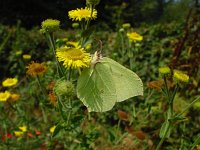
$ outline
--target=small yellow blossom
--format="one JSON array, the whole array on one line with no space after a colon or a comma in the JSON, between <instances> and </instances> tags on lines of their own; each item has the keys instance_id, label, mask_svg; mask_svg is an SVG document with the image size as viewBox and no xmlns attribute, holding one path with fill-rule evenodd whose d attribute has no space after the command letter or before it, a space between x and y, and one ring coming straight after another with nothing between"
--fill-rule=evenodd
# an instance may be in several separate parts
<instances>
[{"instance_id":1,"label":"small yellow blossom","mask_svg":"<svg viewBox=\"0 0 200 150\"><path fill-rule=\"evenodd\" d=\"M24 132L20 131L14 131L15 136L19 137L23 136Z\"/></svg>"},{"instance_id":2,"label":"small yellow blossom","mask_svg":"<svg viewBox=\"0 0 200 150\"><path fill-rule=\"evenodd\" d=\"M26 132L27 130L27 126L24 125L24 126L19 127L19 128L22 132Z\"/></svg>"},{"instance_id":3,"label":"small yellow blossom","mask_svg":"<svg viewBox=\"0 0 200 150\"><path fill-rule=\"evenodd\" d=\"M165 75L165 74L169 74L170 72L170 68L168 67L160 67L159 69L159 73Z\"/></svg>"},{"instance_id":4,"label":"small yellow blossom","mask_svg":"<svg viewBox=\"0 0 200 150\"><path fill-rule=\"evenodd\" d=\"M196 150L200 150L200 145L196 145Z\"/></svg>"},{"instance_id":5,"label":"small yellow blossom","mask_svg":"<svg viewBox=\"0 0 200 150\"><path fill-rule=\"evenodd\" d=\"M15 53L17 56L22 54L22 51L18 51Z\"/></svg>"},{"instance_id":6,"label":"small yellow blossom","mask_svg":"<svg viewBox=\"0 0 200 150\"><path fill-rule=\"evenodd\" d=\"M67 46L72 47L80 47L79 43L77 42L69 41L65 44L67 44Z\"/></svg>"},{"instance_id":7,"label":"small yellow blossom","mask_svg":"<svg viewBox=\"0 0 200 150\"><path fill-rule=\"evenodd\" d=\"M22 56L24 60L30 60L31 59L31 55L27 54L25 54Z\"/></svg>"},{"instance_id":8,"label":"small yellow blossom","mask_svg":"<svg viewBox=\"0 0 200 150\"><path fill-rule=\"evenodd\" d=\"M11 94L9 93L11 92L6 91L4 92L0 92L0 101L4 102L7 101Z\"/></svg>"},{"instance_id":9,"label":"small yellow blossom","mask_svg":"<svg viewBox=\"0 0 200 150\"><path fill-rule=\"evenodd\" d=\"M125 23L121 26L126 29L131 27L130 23Z\"/></svg>"},{"instance_id":10,"label":"small yellow blossom","mask_svg":"<svg viewBox=\"0 0 200 150\"><path fill-rule=\"evenodd\" d=\"M50 128L50 132L53 133L55 130L56 126L54 124L54 126Z\"/></svg>"},{"instance_id":11,"label":"small yellow blossom","mask_svg":"<svg viewBox=\"0 0 200 150\"><path fill-rule=\"evenodd\" d=\"M98 18L97 17L97 12L94 8L93 11L94 12L90 12L93 10L90 8L84 7L86 8L79 8L81 9L77 8L79 9L69 11L68 14L69 18L73 20L74 21L80 21L84 20L86 21L94 19Z\"/></svg>"},{"instance_id":12,"label":"small yellow blossom","mask_svg":"<svg viewBox=\"0 0 200 150\"><path fill-rule=\"evenodd\" d=\"M2 85L5 87L10 87L16 85L18 83L18 79L16 78L8 78L2 82Z\"/></svg>"},{"instance_id":13,"label":"small yellow blossom","mask_svg":"<svg viewBox=\"0 0 200 150\"><path fill-rule=\"evenodd\" d=\"M56 55L58 59L58 61L62 62L63 60L63 64L66 68L70 69L68 68L77 69L87 67L89 67L89 64L91 60L90 54L85 52L83 48L75 47L63 47L58 49L57 48Z\"/></svg>"},{"instance_id":14,"label":"small yellow blossom","mask_svg":"<svg viewBox=\"0 0 200 150\"><path fill-rule=\"evenodd\" d=\"M186 84L189 80L189 76L186 74L185 74L178 70L174 70L174 72L173 77L177 80L182 82L186 82Z\"/></svg>"},{"instance_id":15,"label":"small yellow blossom","mask_svg":"<svg viewBox=\"0 0 200 150\"><path fill-rule=\"evenodd\" d=\"M87 44L85 48L86 50L90 50L92 46L91 44Z\"/></svg>"},{"instance_id":16,"label":"small yellow blossom","mask_svg":"<svg viewBox=\"0 0 200 150\"><path fill-rule=\"evenodd\" d=\"M142 41L143 39L143 37L137 33L135 32L128 32L127 35L130 41L136 42L137 41Z\"/></svg>"},{"instance_id":17,"label":"small yellow blossom","mask_svg":"<svg viewBox=\"0 0 200 150\"><path fill-rule=\"evenodd\" d=\"M13 93L13 95L12 93L10 97L12 101L18 101L20 98L20 94Z\"/></svg>"}]
</instances>

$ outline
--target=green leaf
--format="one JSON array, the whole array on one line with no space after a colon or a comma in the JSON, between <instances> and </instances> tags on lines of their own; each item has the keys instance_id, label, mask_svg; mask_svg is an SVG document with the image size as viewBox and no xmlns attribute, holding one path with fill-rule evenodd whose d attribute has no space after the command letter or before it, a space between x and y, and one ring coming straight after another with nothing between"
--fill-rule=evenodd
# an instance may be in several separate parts
<instances>
[{"instance_id":1,"label":"green leaf","mask_svg":"<svg viewBox=\"0 0 200 150\"><path fill-rule=\"evenodd\" d=\"M101 59L92 67L83 71L78 80L77 89L77 93L78 97L88 109L90 113L91 111L102 112L112 109L116 102L120 102L132 97L139 95L143 95L143 87L141 79L133 72L129 70L113 60L105 57Z\"/></svg>"},{"instance_id":2,"label":"green leaf","mask_svg":"<svg viewBox=\"0 0 200 150\"><path fill-rule=\"evenodd\" d=\"M195 139L194 143L191 145L191 149L189 150L194 150L196 146L196 145L200 144L200 134L198 134Z\"/></svg>"},{"instance_id":3,"label":"green leaf","mask_svg":"<svg viewBox=\"0 0 200 150\"><path fill-rule=\"evenodd\" d=\"M164 138L162 137L168 138L170 136L171 130L170 122L169 121L165 121L162 125L160 131L160 135L159 133L160 138Z\"/></svg>"}]
</instances>

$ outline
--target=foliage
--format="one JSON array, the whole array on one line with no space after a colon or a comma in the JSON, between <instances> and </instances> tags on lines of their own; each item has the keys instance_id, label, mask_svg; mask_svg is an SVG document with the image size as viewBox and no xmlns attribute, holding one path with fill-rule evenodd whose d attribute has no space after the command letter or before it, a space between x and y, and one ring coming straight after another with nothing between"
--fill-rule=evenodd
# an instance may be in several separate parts
<instances>
[{"instance_id":1,"label":"foliage","mask_svg":"<svg viewBox=\"0 0 200 150\"><path fill-rule=\"evenodd\" d=\"M4 100L0 102L0 149L116 149L159 149L194 149L199 143L199 93L199 47L198 37L199 25L199 15L197 11L193 11L186 22L158 23L154 25L146 24L145 23L137 27L130 25L122 25L126 20L125 14L121 13L126 9L120 6L121 12L113 15L120 15L114 17L111 23L115 25L114 29L105 24L91 25L91 20L85 20L84 24L81 24L74 29L64 30L59 30L53 33L46 32L40 33L38 27L28 30L21 27L20 22L14 26L8 26L0 25L0 47L1 73L0 78L2 82L9 78L17 78L18 82L10 87L5 87L0 84L1 96ZM121 96L127 96L123 87L127 86L129 89L138 87L137 83L130 83L135 79L141 78L144 85L144 95L131 98L126 101L118 103L109 111L98 113L89 111L78 98L85 100L83 94L81 97L79 89L76 88L77 84L84 83L89 76L87 70L99 71L99 67L106 70L104 66L102 66L103 60L108 60L104 63L114 70L100 71L101 75L93 74L93 81L94 91L97 91L97 95L91 100L96 100L102 91L98 89L104 80L108 86L118 90L116 95ZM102 56L97 55L93 55L92 58L103 58L88 69L77 65L77 68L71 68L69 63L65 66L60 63L58 58L54 56L61 46L68 52L72 49L84 49L85 53L89 53L93 54L101 51ZM79 51L70 52L70 58L67 54L68 62L80 59ZM126 33L135 32L142 37L142 40L130 40ZM144 5L144 12L151 12L158 4L158 0L150 5ZM85 94L90 98L93 91L87 92L90 87L81 90ZM28 54L32 57L28 59L23 59L23 54ZM108 90L105 99L105 106L110 94ZM138 76L130 79L133 70ZM123 74L118 78L115 73L116 70ZM113 64L117 64L120 69L116 69ZM97 18L100 12L97 5ZM180 54L177 51L182 43ZM163 72L163 66L168 70ZM125 68L124 67L129 68L129 74ZM108 7L110 12L113 7ZM113 10L117 11L118 6ZM120 4L120 0L115 2ZM140 1L140 5L145 1ZM115 83L117 87L111 85Z\"/></svg>"}]
</instances>

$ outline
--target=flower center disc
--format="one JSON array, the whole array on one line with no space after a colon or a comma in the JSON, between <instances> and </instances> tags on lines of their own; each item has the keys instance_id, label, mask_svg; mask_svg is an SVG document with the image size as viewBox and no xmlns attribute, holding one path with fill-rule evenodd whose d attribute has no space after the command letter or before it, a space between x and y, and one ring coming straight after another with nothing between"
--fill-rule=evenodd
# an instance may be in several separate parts
<instances>
[{"instance_id":1,"label":"flower center disc","mask_svg":"<svg viewBox=\"0 0 200 150\"><path fill-rule=\"evenodd\" d=\"M66 53L67 57L73 60L82 60L84 58L84 54L81 50L73 48L71 48L67 50Z\"/></svg>"}]
</instances>

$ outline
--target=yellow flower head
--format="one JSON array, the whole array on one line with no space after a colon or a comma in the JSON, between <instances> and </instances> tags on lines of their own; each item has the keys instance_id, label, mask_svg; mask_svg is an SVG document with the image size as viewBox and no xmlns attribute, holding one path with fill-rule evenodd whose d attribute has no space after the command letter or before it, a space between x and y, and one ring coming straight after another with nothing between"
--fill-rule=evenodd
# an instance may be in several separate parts
<instances>
[{"instance_id":1,"label":"yellow flower head","mask_svg":"<svg viewBox=\"0 0 200 150\"><path fill-rule=\"evenodd\" d=\"M89 67L89 64L91 59L90 54L85 52L83 48L73 47L65 47L57 49L56 55L58 59L58 61L62 61L64 62L63 64L66 68L70 69L68 68L77 69L82 68Z\"/></svg>"},{"instance_id":2,"label":"yellow flower head","mask_svg":"<svg viewBox=\"0 0 200 150\"><path fill-rule=\"evenodd\" d=\"M142 41L143 39L143 37L137 33L135 32L128 32L127 35L130 41L136 42L137 41Z\"/></svg>"},{"instance_id":3,"label":"yellow flower head","mask_svg":"<svg viewBox=\"0 0 200 150\"><path fill-rule=\"evenodd\" d=\"M27 54L25 54L22 56L24 60L30 60L31 59L31 55Z\"/></svg>"},{"instance_id":4,"label":"yellow flower head","mask_svg":"<svg viewBox=\"0 0 200 150\"><path fill-rule=\"evenodd\" d=\"M50 132L53 133L55 130L56 126L54 124L54 126L50 128Z\"/></svg>"},{"instance_id":5,"label":"yellow flower head","mask_svg":"<svg viewBox=\"0 0 200 150\"><path fill-rule=\"evenodd\" d=\"M24 125L24 126L19 127L19 128L22 132L26 132L27 130L27 126Z\"/></svg>"},{"instance_id":6,"label":"yellow flower head","mask_svg":"<svg viewBox=\"0 0 200 150\"><path fill-rule=\"evenodd\" d=\"M65 44L67 44L67 46L72 47L76 47L80 48L80 46L78 42L69 41Z\"/></svg>"},{"instance_id":7,"label":"yellow flower head","mask_svg":"<svg viewBox=\"0 0 200 150\"><path fill-rule=\"evenodd\" d=\"M54 32L59 29L60 25L60 21L59 20L49 19L45 19L47 20L43 21L41 26L42 26L41 32L44 33L50 33Z\"/></svg>"},{"instance_id":8,"label":"yellow flower head","mask_svg":"<svg viewBox=\"0 0 200 150\"><path fill-rule=\"evenodd\" d=\"M159 73L165 75L170 73L170 68L168 67L160 67L159 69Z\"/></svg>"},{"instance_id":9,"label":"yellow flower head","mask_svg":"<svg viewBox=\"0 0 200 150\"><path fill-rule=\"evenodd\" d=\"M40 63L37 63L33 62L27 66L27 70L28 68L27 73L27 74L34 77L35 76L39 75L43 75L47 70L46 66L44 64Z\"/></svg>"},{"instance_id":10,"label":"yellow flower head","mask_svg":"<svg viewBox=\"0 0 200 150\"><path fill-rule=\"evenodd\" d=\"M189 80L189 76L186 74L185 74L178 70L174 70L174 72L173 77L177 80L182 82L186 82L186 84Z\"/></svg>"},{"instance_id":11,"label":"yellow flower head","mask_svg":"<svg viewBox=\"0 0 200 150\"><path fill-rule=\"evenodd\" d=\"M14 133L16 137L20 137L23 136L24 132L20 131L14 131Z\"/></svg>"},{"instance_id":12,"label":"yellow flower head","mask_svg":"<svg viewBox=\"0 0 200 150\"><path fill-rule=\"evenodd\" d=\"M3 101L7 101L11 94L9 93L11 92L6 91L4 92L0 92L0 101L5 102Z\"/></svg>"},{"instance_id":13,"label":"yellow flower head","mask_svg":"<svg viewBox=\"0 0 200 150\"><path fill-rule=\"evenodd\" d=\"M15 93L13 93L13 95L12 93L10 97L12 101L18 101L20 99L20 95Z\"/></svg>"},{"instance_id":14,"label":"yellow flower head","mask_svg":"<svg viewBox=\"0 0 200 150\"><path fill-rule=\"evenodd\" d=\"M23 54L22 53L22 51L18 51L14 54L19 55Z\"/></svg>"},{"instance_id":15,"label":"yellow flower head","mask_svg":"<svg viewBox=\"0 0 200 150\"><path fill-rule=\"evenodd\" d=\"M126 29L131 27L131 24L129 23L125 23L121 26Z\"/></svg>"},{"instance_id":16,"label":"yellow flower head","mask_svg":"<svg viewBox=\"0 0 200 150\"><path fill-rule=\"evenodd\" d=\"M69 11L68 14L69 18L73 20L74 21L80 21L84 20L86 21L94 19L98 18L97 17L97 12L94 8L92 14L91 16L91 12L92 10L90 8L84 7L86 8L79 8L81 9L77 8L79 9Z\"/></svg>"},{"instance_id":17,"label":"yellow flower head","mask_svg":"<svg viewBox=\"0 0 200 150\"><path fill-rule=\"evenodd\" d=\"M8 78L2 82L2 85L5 87L10 87L16 85L18 83L18 79L16 78Z\"/></svg>"}]
</instances>

